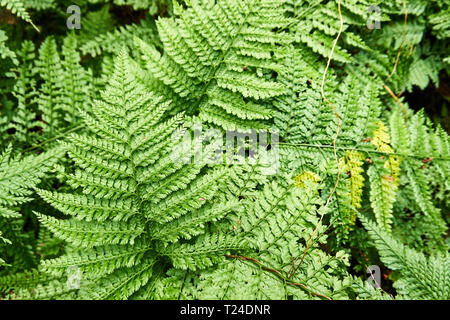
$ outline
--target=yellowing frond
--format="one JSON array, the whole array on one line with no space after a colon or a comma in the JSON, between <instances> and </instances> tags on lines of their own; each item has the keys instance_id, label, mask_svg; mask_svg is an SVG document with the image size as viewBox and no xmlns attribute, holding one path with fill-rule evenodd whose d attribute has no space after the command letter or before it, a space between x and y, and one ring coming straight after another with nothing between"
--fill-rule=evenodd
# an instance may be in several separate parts
<instances>
[{"instance_id":1,"label":"yellowing frond","mask_svg":"<svg viewBox=\"0 0 450 320\"><path fill-rule=\"evenodd\" d=\"M394 202L396 201L399 182L400 160L397 156L391 155L384 163L381 167L377 161L370 167L368 172L371 184L371 190L370 195L371 205L374 211L377 222L384 230L389 231L391 230L393 207ZM390 144L390 136L387 127L380 121L378 124L378 128L374 132L374 136L371 142L377 147L377 151L388 153L393 153L393 150ZM380 160L385 159L385 156L381 156Z\"/></svg>"},{"instance_id":2,"label":"yellowing frond","mask_svg":"<svg viewBox=\"0 0 450 320\"><path fill-rule=\"evenodd\" d=\"M307 188L307 184L318 184L322 179L317 174L310 171L306 171L294 177L294 185L297 187L303 188Z\"/></svg>"},{"instance_id":3,"label":"yellowing frond","mask_svg":"<svg viewBox=\"0 0 450 320\"><path fill-rule=\"evenodd\" d=\"M357 209L361 207L362 195L364 183L364 179L363 175L364 169L361 167L363 166L364 154L360 152L354 151L347 151L345 158L345 169L347 173L350 184L350 194L352 206Z\"/></svg>"}]
</instances>

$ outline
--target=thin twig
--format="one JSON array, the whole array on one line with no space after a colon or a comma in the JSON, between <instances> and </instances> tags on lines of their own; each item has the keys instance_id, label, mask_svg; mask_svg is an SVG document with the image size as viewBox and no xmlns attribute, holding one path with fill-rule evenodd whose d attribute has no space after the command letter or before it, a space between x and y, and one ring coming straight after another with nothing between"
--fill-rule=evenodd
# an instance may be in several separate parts
<instances>
[{"instance_id":1,"label":"thin twig","mask_svg":"<svg viewBox=\"0 0 450 320\"><path fill-rule=\"evenodd\" d=\"M384 87L386 91L390 94L399 105L403 114L405 121L407 121L407 116L406 111L404 106L401 102L400 100L390 88L385 84L384 83Z\"/></svg>"},{"instance_id":2,"label":"thin twig","mask_svg":"<svg viewBox=\"0 0 450 320\"><path fill-rule=\"evenodd\" d=\"M387 83L395 73L398 65L399 59L401 55L403 44L404 46L406 29L408 18L408 13L406 3L406 1L403 1L403 5L405 12L405 16L404 23L405 29L403 35L402 42L400 45L398 53L394 64L393 69L391 73L387 78L385 81L385 83Z\"/></svg>"},{"instance_id":3,"label":"thin twig","mask_svg":"<svg viewBox=\"0 0 450 320\"><path fill-rule=\"evenodd\" d=\"M38 144L28 148L22 151L22 154L35 149L41 147L46 144L53 141L63 137L73 132L85 127L85 125L81 125L72 128L60 134L46 140Z\"/></svg>"},{"instance_id":4,"label":"thin twig","mask_svg":"<svg viewBox=\"0 0 450 320\"><path fill-rule=\"evenodd\" d=\"M339 161L337 156L336 143L340 130L340 119L339 115L337 111L333 105L326 97L324 92L324 88L326 76L330 65L333 54L343 30L343 20L341 10L341 0L338 0L338 9L340 24L339 32L333 44L327 63L326 67L324 71L321 86L321 91L322 99L327 102L332 109L336 117L337 121L337 127L335 136L333 140L333 148L335 160L338 172L336 182L328 198L321 214L320 219L315 228L308 242L300 262L293 270L289 276L289 280L293 276L301 265L305 257L310 245L312 240L316 233L321 223L326 212L332 197L336 190L338 185L341 171L340 173ZM298 260L294 259L294 264Z\"/></svg>"},{"instance_id":5,"label":"thin twig","mask_svg":"<svg viewBox=\"0 0 450 320\"><path fill-rule=\"evenodd\" d=\"M384 82L384 87L386 91L390 94L399 105L401 108L405 120L407 123L407 116L404 105L402 104L400 100L395 94L387 85L387 83L392 77L395 74L401 54L405 40L405 35L407 26L408 16L406 1L403 1L403 5L405 13L404 24L404 30L401 44L400 45L399 49L393 68L392 72L389 75Z\"/></svg>"},{"instance_id":6,"label":"thin twig","mask_svg":"<svg viewBox=\"0 0 450 320\"><path fill-rule=\"evenodd\" d=\"M258 265L261 269L275 273L278 276L288 285L294 286L298 286L304 289L310 294L316 296L318 296L329 300L333 300L330 297L317 293L314 292L305 285L301 283L299 283L289 282L287 278L283 276L283 274L279 271L275 269L264 266L261 262L256 259L249 257L237 255L224 255L225 257L230 258L236 258L240 259L244 261L251 261Z\"/></svg>"}]
</instances>

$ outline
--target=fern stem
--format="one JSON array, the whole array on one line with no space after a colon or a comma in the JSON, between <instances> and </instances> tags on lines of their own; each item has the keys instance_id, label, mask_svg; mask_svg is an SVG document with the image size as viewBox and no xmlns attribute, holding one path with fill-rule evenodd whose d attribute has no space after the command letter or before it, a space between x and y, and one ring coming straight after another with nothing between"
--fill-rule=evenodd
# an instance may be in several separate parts
<instances>
[{"instance_id":1,"label":"fern stem","mask_svg":"<svg viewBox=\"0 0 450 320\"><path fill-rule=\"evenodd\" d=\"M399 153L393 152L391 153L374 150L363 149L351 147L336 147L337 150L344 151L356 151L365 153L370 154L377 154L389 156L389 155L393 155L402 157L409 158L423 159L423 156L416 155L412 154ZM334 147L331 145L323 145L303 143L296 144L292 143L280 143L282 142L278 143L281 145L285 145L295 147L301 147L310 148L308 147L323 149L331 149ZM444 157L433 157L433 159L446 161L450 161L450 158Z\"/></svg>"},{"instance_id":2,"label":"fern stem","mask_svg":"<svg viewBox=\"0 0 450 320\"><path fill-rule=\"evenodd\" d=\"M325 295L320 294L312 292L307 286L301 283L299 283L289 282L289 278L287 278L278 270L264 266L261 262L256 259L249 257L242 256L236 255L225 255L225 257L230 258L236 258L240 259L244 261L250 261L258 265L262 270L269 271L275 274L284 281L285 284L288 285L298 286L302 288L308 292L309 294L332 300L331 298Z\"/></svg>"},{"instance_id":3,"label":"fern stem","mask_svg":"<svg viewBox=\"0 0 450 320\"><path fill-rule=\"evenodd\" d=\"M21 154L23 154L27 152L43 146L49 143L62 137L64 137L69 134L85 127L85 125L83 124L78 126L77 126L70 129L62 133L44 141L34 146L28 148L22 151Z\"/></svg>"}]
</instances>

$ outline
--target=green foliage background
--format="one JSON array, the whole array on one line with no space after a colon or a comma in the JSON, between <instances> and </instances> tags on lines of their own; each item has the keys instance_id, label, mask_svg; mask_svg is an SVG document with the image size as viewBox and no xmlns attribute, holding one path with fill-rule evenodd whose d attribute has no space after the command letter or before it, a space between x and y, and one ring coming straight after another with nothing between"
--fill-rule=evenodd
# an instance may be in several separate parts
<instances>
[{"instance_id":1,"label":"green foliage background","mask_svg":"<svg viewBox=\"0 0 450 320\"><path fill-rule=\"evenodd\" d=\"M450 299L449 219L450 199L450 148L448 114L450 95L450 0L398 0L379 3L363 0L129 0L0 0L0 297L4 299ZM279 131L279 146L271 140L263 155L280 161L275 174L265 159L257 157L254 163L235 165L210 163L206 156L193 164L174 160L171 153L185 132L191 134L196 122L201 122L204 130ZM81 8L81 30L67 30L68 9L73 3ZM372 264L382 267L381 289L374 289L367 281L366 268ZM323 85L324 93L336 110L340 122L320 93L325 70L334 40L338 38ZM80 270L80 286L75 288L67 283L71 266ZM208 151L217 146L206 138L202 146ZM377 4L381 14L375 18L368 8ZM367 28L374 19L380 21L380 29ZM343 23L341 35L338 3Z\"/></svg>"}]
</instances>

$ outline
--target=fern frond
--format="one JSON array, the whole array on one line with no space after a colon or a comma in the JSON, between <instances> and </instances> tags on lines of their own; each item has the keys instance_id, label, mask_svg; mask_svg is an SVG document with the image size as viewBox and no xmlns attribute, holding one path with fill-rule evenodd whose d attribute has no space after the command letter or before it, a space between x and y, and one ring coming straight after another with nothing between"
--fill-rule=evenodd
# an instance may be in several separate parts
<instances>
[{"instance_id":1,"label":"fern frond","mask_svg":"<svg viewBox=\"0 0 450 320\"><path fill-rule=\"evenodd\" d=\"M365 217L359 216L374 241L383 262L390 268L399 272L401 277L400 279L394 282L394 286L399 293L410 299L432 299L445 300L450 298L450 277L449 270L450 258L448 253L440 256L434 256L427 258L422 254L404 246L387 233L376 226Z\"/></svg>"},{"instance_id":2,"label":"fern frond","mask_svg":"<svg viewBox=\"0 0 450 320\"><path fill-rule=\"evenodd\" d=\"M205 4L194 2L185 10L175 5L178 19L159 19L157 24L164 50L163 55L155 48L138 39L137 42L148 70L156 81L168 86L188 104L200 109L200 119L232 130L249 128L242 119L254 119L269 118L271 111L265 101L280 95L284 92L283 86L269 79L272 71L278 71L279 67L273 59L273 52L278 51L277 46L290 42L289 36L285 33L278 34L272 31L275 26L283 27L287 20L283 18L283 7L278 3L264 0L252 1L242 1L226 0L209 7Z\"/></svg>"},{"instance_id":3,"label":"fern frond","mask_svg":"<svg viewBox=\"0 0 450 320\"><path fill-rule=\"evenodd\" d=\"M28 12L26 10L26 2L25 4L23 0L3 0L0 2L0 6L6 7L9 11L10 9L13 14L15 14L22 19L31 24L36 31L40 32L39 30L32 21L30 16Z\"/></svg>"},{"instance_id":4,"label":"fern frond","mask_svg":"<svg viewBox=\"0 0 450 320\"><path fill-rule=\"evenodd\" d=\"M14 129L14 140L27 144L34 142L35 138L31 130L39 125L37 121L35 121L36 113L33 102L36 94L35 87L36 82L33 78L34 74L33 69L31 66L31 61L34 60L35 56L34 52L35 48L32 42L26 41L22 44L20 55L20 62L16 78L16 82L13 89L13 94L17 100L17 108L11 120L10 127Z\"/></svg>"},{"instance_id":5,"label":"fern frond","mask_svg":"<svg viewBox=\"0 0 450 320\"><path fill-rule=\"evenodd\" d=\"M387 161L385 161L383 166L379 165L381 164L380 159L376 159L373 166L368 169L369 180L371 184L370 197L371 205L374 211L377 222L387 231L391 230L392 217L393 207L396 197L399 181L400 160L394 156L389 156ZM379 127L374 133L374 137L372 139L372 143L376 146L378 151L389 153L394 152L390 144L390 137L386 127L381 121Z\"/></svg>"},{"instance_id":6,"label":"fern frond","mask_svg":"<svg viewBox=\"0 0 450 320\"><path fill-rule=\"evenodd\" d=\"M170 104L151 92L146 92L130 72L130 59L124 50L115 61L114 72L105 91L101 93L101 99L94 101L91 112L82 113L91 133L73 134L67 145L69 156L74 160L77 169L74 174L70 174L67 181L75 189L81 187L83 193L61 193L38 190L41 197L71 218L62 220L36 213L41 223L58 237L79 248L89 248L85 250L74 250L58 258L42 261L43 269L56 275L61 274L66 267L73 264L83 270L83 279L79 294L83 298L108 299L125 299L151 284L154 265L169 262L167 268L203 269L219 261L223 254L236 247L236 240L208 234L210 225L221 220L237 207L237 200L229 201L226 205L220 204L223 194L220 188L228 174L228 168L208 169L205 160L195 164L174 161L171 154L180 137L179 131L183 118L181 114L165 121L161 119ZM178 242L182 239L189 239L190 243Z\"/></svg>"},{"instance_id":7,"label":"fern frond","mask_svg":"<svg viewBox=\"0 0 450 320\"><path fill-rule=\"evenodd\" d=\"M17 65L18 63L18 59L17 61L16 55L14 51L10 50L6 44L8 37L5 31L1 30L0 31L0 58L3 59L7 59L9 58L13 63Z\"/></svg>"},{"instance_id":8,"label":"fern frond","mask_svg":"<svg viewBox=\"0 0 450 320\"><path fill-rule=\"evenodd\" d=\"M0 206L15 206L28 200L27 196L28 196L33 192L32 190L59 159L63 155L64 151L62 148L56 148L38 156L32 156L24 157L23 159L11 157L12 150L12 146L11 144L0 157Z\"/></svg>"}]
</instances>

